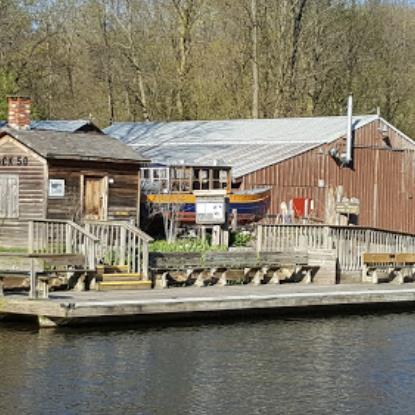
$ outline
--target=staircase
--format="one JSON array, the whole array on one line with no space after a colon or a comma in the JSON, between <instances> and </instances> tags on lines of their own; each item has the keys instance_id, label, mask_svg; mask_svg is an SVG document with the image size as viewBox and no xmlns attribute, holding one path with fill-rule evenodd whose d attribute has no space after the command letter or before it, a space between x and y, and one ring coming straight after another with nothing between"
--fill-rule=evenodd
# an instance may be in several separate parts
<instances>
[{"instance_id":1,"label":"staircase","mask_svg":"<svg viewBox=\"0 0 415 415\"><path fill-rule=\"evenodd\" d=\"M30 254L52 255L60 257L71 255L82 259L83 267L83 272L96 273L96 289L101 291L112 290L129 290L150 289L152 284L149 278L148 264L149 256L148 245L152 238L136 227L128 222L106 221L88 221L84 223L84 227L67 220L57 220L33 219L28 221L28 250Z\"/></svg>"},{"instance_id":2,"label":"staircase","mask_svg":"<svg viewBox=\"0 0 415 415\"><path fill-rule=\"evenodd\" d=\"M128 272L128 265L97 265L97 277L96 290L101 291L124 290L138 290L151 289L152 285L151 280L143 279L142 274L135 272Z\"/></svg>"}]
</instances>

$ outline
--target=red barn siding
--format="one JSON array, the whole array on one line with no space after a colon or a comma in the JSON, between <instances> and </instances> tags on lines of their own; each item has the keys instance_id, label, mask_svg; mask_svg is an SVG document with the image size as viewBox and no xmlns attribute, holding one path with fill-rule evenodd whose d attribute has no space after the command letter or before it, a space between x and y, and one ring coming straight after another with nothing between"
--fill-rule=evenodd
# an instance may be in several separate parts
<instances>
[{"instance_id":1,"label":"red barn siding","mask_svg":"<svg viewBox=\"0 0 415 415\"><path fill-rule=\"evenodd\" d=\"M315 203L315 217L324 221L325 204L328 191L340 185L344 186L344 195L360 199L360 207L359 225L370 226L415 233L415 179L414 175L415 163L415 146L392 129L387 129L392 148L387 147L382 139L382 134L377 120L355 131L353 158L353 168L339 166L327 151L335 146L340 152L344 150L344 139L340 139L334 143L322 146L279 163L253 172L242 177L242 188L249 188L261 186L271 186L272 192L269 214L278 214L280 203L296 197L311 197ZM324 188L317 187L319 179L324 180Z\"/></svg>"}]
</instances>

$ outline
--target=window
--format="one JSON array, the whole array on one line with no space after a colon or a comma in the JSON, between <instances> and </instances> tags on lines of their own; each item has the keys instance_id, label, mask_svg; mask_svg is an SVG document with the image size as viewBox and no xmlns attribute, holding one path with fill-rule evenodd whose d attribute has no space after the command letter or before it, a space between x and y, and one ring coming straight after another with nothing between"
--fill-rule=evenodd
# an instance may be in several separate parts
<instances>
[{"instance_id":1,"label":"window","mask_svg":"<svg viewBox=\"0 0 415 415\"><path fill-rule=\"evenodd\" d=\"M142 188L145 193L166 192L169 186L169 181L168 168L164 167L152 167L148 168L141 168L141 180Z\"/></svg>"},{"instance_id":2,"label":"window","mask_svg":"<svg viewBox=\"0 0 415 415\"><path fill-rule=\"evenodd\" d=\"M172 167L172 177L171 188L172 192L189 192L191 185L191 175L192 173L191 168L183 167Z\"/></svg>"},{"instance_id":3,"label":"window","mask_svg":"<svg viewBox=\"0 0 415 415\"><path fill-rule=\"evenodd\" d=\"M226 189L227 187L227 180L228 174L226 170L217 169L213 169L212 174L212 183L213 189Z\"/></svg>"},{"instance_id":4,"label":"window","mask_svg":"<svg viewBox=\"0 0 415 415\"><path fill-rule=\"evenodd\" d=\"M0 218L18 218L19 214L19 177L16 175L0 175Z\"/></svg>"},{"instance_id":5,"label":"window","mask_svg":"<svg viewBox=\"0 0 415 415\"><path fill-rule=\"evenodd\" d=\"M141 171L142 169L143 177L141 178L145 179L149 179L150 177L150 170L146 168L142 168Z\"/></svg>"},{"instance_id":6,"label":"window","mask_svg":"<svg viewBox=\"0 0 415 415\"><path fill-rule=\"evenodd\" d=\"M65 193L65 180L63 179L50 179L49 182L49 197L64 197Z\"/></svg>"}]
</instances>

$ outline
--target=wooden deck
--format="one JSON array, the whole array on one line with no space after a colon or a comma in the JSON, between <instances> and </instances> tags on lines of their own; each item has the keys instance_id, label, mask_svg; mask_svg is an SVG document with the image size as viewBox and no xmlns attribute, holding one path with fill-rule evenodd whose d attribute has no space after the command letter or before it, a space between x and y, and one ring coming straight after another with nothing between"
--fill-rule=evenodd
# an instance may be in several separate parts
<instances>
[{"instance_id":1,"label":"wooden deck","mask_svg":"<svg viewBox=\"0 0 415 415\"><path fill-rule=\"evenodd\" d=\"M202 317L217 318L238 314L246 316L252 316L259 313L276 313L299 312L307 314L315 310L338 312L348 307L359 311L369 307L392 310L402 307L415 308L415 284L411 283L403 286L385 284L381 285L365 284L326 286L296 285L288 284L280 286L239 286L195 288L195 287L133 292L55 292L46 300L31 300L25 295L7 295L0 299L0 316L31 316L37 319L40 327L51 327L82 324L125 323L133 321L143 322L152 319L160 320L178 318L189 320Z\"/></svg>"}]
</instances>

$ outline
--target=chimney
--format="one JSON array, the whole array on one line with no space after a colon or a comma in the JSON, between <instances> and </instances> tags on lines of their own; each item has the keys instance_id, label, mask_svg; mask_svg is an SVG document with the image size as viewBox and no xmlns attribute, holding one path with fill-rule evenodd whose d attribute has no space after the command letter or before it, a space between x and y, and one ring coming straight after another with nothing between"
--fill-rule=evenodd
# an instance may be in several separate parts
<instances>
[{"instance_id":1,"label":"chimney","mask_svg":"<svg viewBox=\"0 0 415 415\"><path fill-rule=\"evenodd\" d=\"M353 135L353 118L352 120L353 114L353 98L351 94L348 98L347 119L347 129L346 148L346 152L345 163L349 165L352 161L352 157Z\"/></svg>"},{"instance_id":2,"label":"chimney","mask_svg":"<svg viewBox=\"0 0 415 415\"><path fill-rule=\"evenodd\" d=\"M24 96L8 96L8 123L9 127L19 130L26 130L30 128L30 122L31 105L32 101L30 97Z\"/></svg>"}]
</instances>

